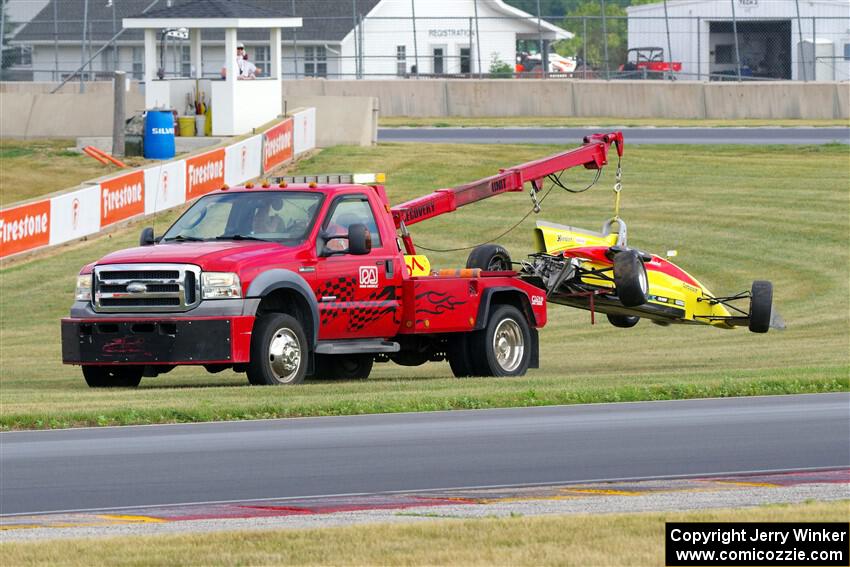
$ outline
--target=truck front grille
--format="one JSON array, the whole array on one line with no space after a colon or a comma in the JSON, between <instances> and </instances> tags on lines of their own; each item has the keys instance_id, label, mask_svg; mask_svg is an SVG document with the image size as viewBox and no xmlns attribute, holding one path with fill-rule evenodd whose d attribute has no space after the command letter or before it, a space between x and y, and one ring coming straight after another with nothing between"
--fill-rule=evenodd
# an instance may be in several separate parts
<instances>
[{"instance_id":1,"label":"truck front grille","mask_svg":"<svg viewBox=\"0 0 850 567\"><path fill-rule=\"evenodd\" d=\"M200 295L199 285L200 279L200 267L188 264L98 265L94 269L93 309L99 312L178 312L190 310L199 303Z\"/></svg>"}]
</instances>

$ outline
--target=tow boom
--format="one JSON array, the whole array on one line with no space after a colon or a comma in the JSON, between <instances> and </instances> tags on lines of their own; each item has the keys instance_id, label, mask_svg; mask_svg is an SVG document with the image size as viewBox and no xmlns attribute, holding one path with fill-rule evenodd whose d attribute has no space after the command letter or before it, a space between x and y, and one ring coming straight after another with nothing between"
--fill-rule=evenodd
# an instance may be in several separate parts
<instances>
[{"instance_id":1,"label":"tow boom","mask_svg":"<svg viewBox=\"0 0 850 567\"><path fill-rule=\"evenodd\" d=\"M450 188L439 189L429 194L395 206L391 210L396 229L408 225L412 225L437 216L454 211L458 208L502 193L523 191L525 183L532 183L533 191L538 192L542 188L541 180L547 176L569 168L583 166L587 169L598 169L607 164L610 145L615 144L618 156L623 155L623 135L620 131L607 134L596 134L583 138L584 145L575 149L505 169L500 169L498 174L465 184Z\"/></svg>"}]
</instances>

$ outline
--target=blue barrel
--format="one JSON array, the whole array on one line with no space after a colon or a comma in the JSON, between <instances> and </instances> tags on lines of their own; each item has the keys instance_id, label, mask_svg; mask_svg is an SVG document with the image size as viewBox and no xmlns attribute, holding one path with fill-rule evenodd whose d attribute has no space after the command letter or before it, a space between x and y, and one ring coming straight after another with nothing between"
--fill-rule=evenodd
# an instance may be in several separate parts
<instances>
[{"instance_id":1,"label":"blue barrel","mask_svg":"<svg viewBox=\"0 0 850 567\"><path fill-rule=\"evenodd\" d=\"M150 159L169 159L175 157L175 133L174 120L172 111L149 110L146 114L144 133L144 157Z\"/></svg>"}]
</instances>

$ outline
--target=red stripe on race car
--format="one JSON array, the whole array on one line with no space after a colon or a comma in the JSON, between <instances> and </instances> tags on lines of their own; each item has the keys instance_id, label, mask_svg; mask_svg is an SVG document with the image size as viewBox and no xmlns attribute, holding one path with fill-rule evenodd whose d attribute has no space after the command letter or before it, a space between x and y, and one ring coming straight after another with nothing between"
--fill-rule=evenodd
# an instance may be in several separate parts
<instances>
[{"instance_id":1,"label":"red stripe on race car","mask_svg":"<svg viewBox=\"0 0 850 567\"><path fill-rule=\"evenodd\" d=\"M644 264L647 270L659 272L680 280L696 287L701 287L699 283L683 270L677 266L658 256L652 254L652 259ZM564 257L572 257L585 258L596 263L613 264L607 255L609 247L601 246L593 247L572 248L563 252Z\"/></svg>"}]
</instances>

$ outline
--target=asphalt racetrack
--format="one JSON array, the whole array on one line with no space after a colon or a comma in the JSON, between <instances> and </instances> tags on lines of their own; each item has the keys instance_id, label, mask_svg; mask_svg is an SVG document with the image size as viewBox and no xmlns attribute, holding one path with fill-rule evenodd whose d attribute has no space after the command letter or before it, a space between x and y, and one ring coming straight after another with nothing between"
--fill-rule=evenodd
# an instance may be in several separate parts
<instances>
[{"instance_id":1,"label":"asphalt racetrack","mask_svg":"<svg viewBox=\"0 0 850 567\"><path fill-rule=\"evenodd\" d=\"M596 127L592 126L577 128L379 128L378 142L457 143L509 144L526 143L549 144L575 144L590 132L604 133L619 130L623 132L627 144L743 144L747 145L792 144L812 145L836 142L850 144L850 128L842 127L773 127L688 128L684 127Z\"/></svg>"},{"instance_id":2,"label":"asphalt racetrack","mask_svg":"<svg viewBox=\"0 0 850 567\"><path fill-rule=\"evenodd\" d=\"M460 487L517 485L850 466L850 393L588 405L169 425L10 432L0 434L0 515L200 502L421 490Z\"/></svg>"}]
</instances>

